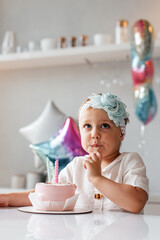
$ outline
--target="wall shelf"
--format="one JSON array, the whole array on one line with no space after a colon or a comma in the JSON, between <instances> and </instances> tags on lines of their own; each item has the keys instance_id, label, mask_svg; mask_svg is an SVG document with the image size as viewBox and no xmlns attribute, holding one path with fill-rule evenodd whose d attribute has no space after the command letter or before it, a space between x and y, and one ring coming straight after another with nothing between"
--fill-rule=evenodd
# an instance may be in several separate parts
<instances>
[{"instance_id":1,"label":"wall shelf","mask_svg":"<svg viewBox=\"0 0 160 240\"><path fill-rule=\"evenodd\" d=\"M16 53L4 55L0 54L0 71L4 71L22 69L29 69L45 67L54 66L64 66L71 65L86 64L87 60L92 63L108 62L115 61L125 61L130 59L130 43L118 45L114 44L110 44L103 46L98 47L94 46L79 47L62 49L56 49L46 52L39 51L33 52L28 52ZM155 44L153 57L156 58L160 57L160 41L156 41Z\"/></svg>"}]
</instances>

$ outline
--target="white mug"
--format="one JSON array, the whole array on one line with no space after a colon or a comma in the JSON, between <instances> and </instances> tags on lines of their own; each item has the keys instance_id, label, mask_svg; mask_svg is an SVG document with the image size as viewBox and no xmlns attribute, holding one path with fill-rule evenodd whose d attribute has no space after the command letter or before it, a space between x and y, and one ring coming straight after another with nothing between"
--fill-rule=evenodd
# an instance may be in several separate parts
<instances>
[{"instance_id":1,"label":"white mug","mask_svg":"<svg viewBox=\"0 0 160 240\"><path fill-rule=\"evenodd\" d=\"M46 51L54 49L56 46L56 40L51 38L44 38L46 39L42 39L40 42L40 47L42 51Z\"/></svg>"},{"instance_id":2,"label":"white mug","mask_svg":"<svg viewBox=\"0 0 160 240\"><path fill-rule=\"evenodd\" d=\"M111 35L107 34L95 34L93 38L94 45L99 46L111 43L111 39L112 39Z\"/></svg>"},{"instance_id":3,"label":"white mug","mask_svg":"<svg viewBox=\"0 0 160 240\"><path fill-rule=\"evenodd\" d=\"M29 41L28 44L28 48L29 52L32 52L38 50L38 46L37 42L33 41Z\"/></svg>"}]
</instances>

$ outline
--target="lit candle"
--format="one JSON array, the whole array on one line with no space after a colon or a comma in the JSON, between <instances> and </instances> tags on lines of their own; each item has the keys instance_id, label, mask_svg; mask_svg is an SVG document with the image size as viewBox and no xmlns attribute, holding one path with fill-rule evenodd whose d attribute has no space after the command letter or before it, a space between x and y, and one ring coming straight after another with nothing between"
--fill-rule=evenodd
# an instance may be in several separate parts
<instances>
[{"instance_id":1,"label":"lit candle","mask_svg":"<svg viewBox=\"0 0 160 240\"><path fill-rule=\"evenodd\" d=\"M57 183L58 183L58 178L59 164L59 160L58 155L55 162L55 171L54 182Z\"/></svg>"}]
</instances>

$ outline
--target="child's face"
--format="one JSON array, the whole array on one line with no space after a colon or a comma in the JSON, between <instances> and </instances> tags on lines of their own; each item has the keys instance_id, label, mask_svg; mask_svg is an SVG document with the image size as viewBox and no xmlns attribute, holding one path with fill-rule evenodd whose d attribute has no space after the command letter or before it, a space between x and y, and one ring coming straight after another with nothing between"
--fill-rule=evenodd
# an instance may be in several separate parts
<instances>
[{"instance_id":1,"label":"child's face","mask_svg":"<svg viewBox=\"0 0 160 240\"><path fill-rule=\"evenodd\" d=\"M79 118L80 124L80 129L82 148L83 146L84 150L90 154L96 151L100 152L101 153L103 158L108 157L110 157L116 153L119 153L120 143L123 139L123 138L120 127L116 127L112 120L109 119L107 114L104 110L100 109L98 109L88 108L81 112L80 119Z\"/></svg>"}]
</instances>

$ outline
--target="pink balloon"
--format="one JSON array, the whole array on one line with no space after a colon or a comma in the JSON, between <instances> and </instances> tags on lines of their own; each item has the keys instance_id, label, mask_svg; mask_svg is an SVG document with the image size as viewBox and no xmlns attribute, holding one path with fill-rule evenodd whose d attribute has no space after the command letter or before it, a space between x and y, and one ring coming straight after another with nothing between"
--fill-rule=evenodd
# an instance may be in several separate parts
<instances>
[{"instance_id":1,"label":"pink balloon","mask_svg":"<svg viewBox=\"0 0 160 240\"><path fill-rule=\"evenodd\" d=\"M62 145L71 153L73 157L78 156L82 156L87 154L84 150L81 145L81 139L79 131L74 121L71 117L68 117L65 122L63 126L60 130L56 138L54 138L51 142L51 147L53 148L57 146L58 145Z\"/></svg>"},{"instance_id":2,"label":"pink balloon","mask_svg":"<svg viewBox=\"0 0 160 240\"><path fill-rule=\"evenodd\" d=\"M131 44L133 48L133 53L135 50L136 56L137 54L141 61L143 61L151 58L153 47L153 35L154 33L152 25L147 21L142 19L140 20L139 20L133 25L131 35Z\"/></svg>"},{"instance_id":3,"label":"pink balloon","mask_svg":"<svg viewBox=\"0 0 160 240\"><path fill-rule=\"evenodd\" d=\"M141 62L137 59L139 58L134 58L132 62L132 75L134 87L136 87L144 83L148 83L152 84L152 81L154 73L154 68L152 59L148 60L150 61Z\"/></svg>"},{"instance_id":4,"label":"pink balloon","mask_svg":"<svg viewBox=\"0 0 160 240\"><path fill-rule=\"evenodd\" d=\"M60 161L59 162L59 170L61 171L74 157L78 156L82 156L87 154L84 150L81 145L81 139L79 131L73 119L69 117L65 120L65 122L63 126L59 131L56 137L54 138L49 139L48 141L44 142L38 144L30 145L31 148L44 162L46 165L46 157L48 157L50 161L54 163L58 155Z\"/></svg>"}]
</instances>

